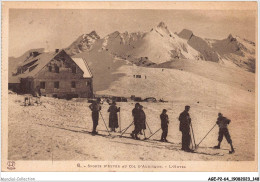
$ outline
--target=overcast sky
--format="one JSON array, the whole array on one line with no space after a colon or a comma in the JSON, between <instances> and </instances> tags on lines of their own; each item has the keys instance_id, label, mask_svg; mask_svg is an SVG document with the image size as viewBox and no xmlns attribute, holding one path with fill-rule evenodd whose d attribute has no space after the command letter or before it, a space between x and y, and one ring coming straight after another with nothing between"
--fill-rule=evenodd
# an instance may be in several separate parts
<instances>
[{"instance_id":1,"label":"overcast sky","mask_svg":"<svg viewBox=\"0 0 260 182\"><path fill-rule=\"evenodd\" d=\"M156 26L162 21L167 25L170 31L175 32L179 32L184 28L192 30L195 35L205 38L225 39L230 33L251 40L255 42L256 26L256 11L247 11L243 10L235 11L222 11L216 10L212 11L200 10L43 10L31 10L11 9L9 12L9 56L19 57L28 50L35 48L48 48L49 51L53 51L56 48L64 48L68 46L81 35L85 33L90 33L94 29L101 38L114 31L125 32L125 31L132 32L140 31L145 32Z\"/></svg>"}]
</instances>

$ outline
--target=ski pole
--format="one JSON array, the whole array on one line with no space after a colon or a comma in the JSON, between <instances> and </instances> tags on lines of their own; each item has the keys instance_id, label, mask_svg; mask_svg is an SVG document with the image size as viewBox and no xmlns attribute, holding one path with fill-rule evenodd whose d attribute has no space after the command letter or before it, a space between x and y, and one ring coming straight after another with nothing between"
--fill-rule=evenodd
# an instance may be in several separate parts
<instances>
[{"instance_id":1,"label":"ski pole","mask_svg":"<svg viewBox=\"0 0 260 182\"><path fill-rule=\"evenodd\" d=\"M147 122L145 121L146 124L151 134L153 133L150 128Z\"/></svg>"},{"instance_id":2,"label":"ski pole","mask_svg":"<svg viewBox=\"0 0 260 182\"><path fill-rule=\"evenodd\" d=\"M132 126L134 122L134 120L124 131L120 136L120 137L129 129L127 128L131 128L129 127Z\"/></svg>"},{"instance_id":3,"label":"ski pole","mask_svg":"<svg viewBox=\"0 0 260 182\"><path fill-rule=\"evenodd\" d=\"M196 143L194 135L193 127L192 126L192 121L190 124L191 128L194 141L195 149L196 147Z\"/></svg>"},{"instance_id":4,"label":"ski pole","mask_svg":"<svg viewBox=\"0 0 260 182\"><path fill-rule=\"evenodd\" d=\"M194 149L193 141L191 135L190 136L190 141L192 149Z\"/></svg>"},{"instance_id":5,"label":"ski pole","mask_svg":"<svg viewBox=\"0 0 260 182\"><path fill-rule=\"evenodd\" d=\"M128 125L126 128L122 129L122 132L127 129L128 129ZM130 124L131 125L133 122Z\"/></svg>"},{"instance_id":6,"label":"ski pole","mask_svg":"<svg viewBox=\"0 0 260 182\"><path fill-rule=\"evenodd\" d=\"M200 144L206 137L214 128L217 124L218 123L216 123L205 136L199 143L197 146L197 148Z\"/></svg>"},{"instance_id":7,"label":"ski pole","mask_svg":"<svg viewBox=\"0 0 260 182\"><path fill-rule=\"evenodd\" d=\"M160 127L159 129L147 138L148 140L150 138L160 130L162 129Z\"/></svg>"},{"instance_id":8,"label":"ski pole","mask_svg":"<svg viewBox=\"0 0 260 182\"><path fill-rule=\"evenodd\" d=\"M119 121L120 133L122 132L121 129L121 123L120 110L119 111Z\"/></svg>"},{"instance_id":9,"label":"ski pole","mask_svg":"<svg viewBox=\"0 0 260 182\"><path fill-rule=\"evenodd\" d=\"M108 135L111 135L108 129L104 119L100 111L100 114L104 123L108 133L110 134Z\"/></svg>"},{"instance_id":10,"label":"ski pole","mask_svg":"<svg viewBox=\"0 0 260 182\"><path fill-rule=\"evenodd\" d=\"M190 142L193 150L194 149L195 149L196 147L196 146L195 144L195 148L194 147L194 138L191 136L193 136L193 132L192 134L193 131L190 126Z\"/></svg>"}]
</instances>

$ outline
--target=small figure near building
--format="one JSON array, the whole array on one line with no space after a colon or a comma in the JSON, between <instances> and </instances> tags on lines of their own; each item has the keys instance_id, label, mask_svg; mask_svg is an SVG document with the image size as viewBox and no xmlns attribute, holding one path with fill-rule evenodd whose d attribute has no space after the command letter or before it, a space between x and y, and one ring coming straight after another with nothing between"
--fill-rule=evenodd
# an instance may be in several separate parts
<instances>
[{"instance_id":1,"label":"small figure near building","mask_svg":"<svg viewBox=\"0 0 260 182\"><path fill-rule=\"evenodd\" d=\"M41 104L40 100L41 94L40 86L39 85L35 87L37 88L34 89L33 97L37 98L36 99L35 103L38 104L36 105Z\"/></svg>"}]
</instances>

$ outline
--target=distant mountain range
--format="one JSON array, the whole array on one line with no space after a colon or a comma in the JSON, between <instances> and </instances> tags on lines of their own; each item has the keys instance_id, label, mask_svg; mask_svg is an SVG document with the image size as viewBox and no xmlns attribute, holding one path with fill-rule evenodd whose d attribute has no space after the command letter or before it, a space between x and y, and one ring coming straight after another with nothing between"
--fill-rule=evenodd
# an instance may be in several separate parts
<instances>
[{"instance_id":1,"label":"distant mountain range","mask_svg":"<svg viewBox=\"0 0 260 182\"><path fill-rule=\"evenodd\" d=\"M70 55L75 55L87 51L93 51L93 45L101 41L103 42L97 53L101 51L106 51L115 56L129 61L139 66L151 66L157 64L159 64L176 59L202 60L216 62L230 61L240 67L251 72L255 72L255 43L230 34L227 38L222 40L204 39L193 34L191 30L184 29L179 33L172 33L162 21L154 28L153 28L148 32L138 32L130 33L126 32L122 33L116 31L108 35L101 39L94 30L89 34L83 34L75 41L71 45L65 49Z\"/></svg>"},{"instance_id":2,"label":"distant mountain range","mask_svg":"<svg viewBox=\"0 0 260 182\"><path fill-rule=\"evenodd\" d=\"M191 62L202 62L198 65L203 65L204 62L214 63L216 65L231 65L235 67L240 68L249 72L255 72L255 43L239 37L230 35L225 39L221 40L207 39L202 38L193 34L191 30L184 29L179 33L172 33L162 21L157 26L153 28L148 32L136 32L130 33L126 32L122 33L116 31L102 38L94 31L80 36L66 48L63 49L73 57L82 57L87 61L94 76L94 90L96 91L108 89L110 85L127 74L123 72L118 72L119 68L123 66L136 66L156 68L167 68L167 64L173 70L176 64L181 67L182 62L187 69L187 65L192 65ZM9 57L9 80L16 71L17 66L26 60L30 56L31 52L43 52L43 49L33 49L28 51L23 55L17 58Z\"/></svg>"}]
</instances>

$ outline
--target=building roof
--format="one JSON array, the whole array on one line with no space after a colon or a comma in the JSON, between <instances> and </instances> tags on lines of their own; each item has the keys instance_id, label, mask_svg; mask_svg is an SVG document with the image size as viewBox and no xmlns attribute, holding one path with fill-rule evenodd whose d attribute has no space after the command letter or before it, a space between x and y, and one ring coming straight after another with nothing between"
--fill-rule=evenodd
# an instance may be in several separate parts
<instances>
[{"instance_id":1,"label":"building roof","mask_svg":"<svg viewBox=\"0 0 260 182\"><path fill-rule=\"evenodd\" d=\"M32 57L25 61L20 65L19 66L23 67L27 65L28 67L28 69L24 72L16 76L12 76L9 80L9 83L20 83L20 78L24 78L33 77L43 69L54 57L62 52L66 54L67 53L63 50L62 50L58 52L51 52L45 53L47 52L42 53L35 57ZM84 59L80 58L72 58L72 59L79 67L84 73L83 76L85 78L91 78L93 77L91 72L86 61Z\"/></svg>"},{"instance_id":2,"label":"building roof","mask_svg":"<svg viewBox=\"0 0 260 182\"><path fill-rule=\"evenodd\" d=\"M83 76L85 78L91 78L93 77L89 67L86 61L87 60L85 60L82 58L72 58L72 59L80 68L84 73Z\"/></svg>"},{"instance_id":3,"label":"building roof","mask_svg":"<svg viewBox=\"0 0 260 182\"><path fill-rule=\"evenodd\" d=\"M20 78L24 78L31 77L35 76L44 66L48 64L51 59L55 57L58 53L51 52L49 53L44 52L35 57L31 57L27 60L26 60L18 66L21 67L28 65L26 64L31 64L26 71L18 75L14 76L10 76L8 82L9 83L20 83Z\"/></svg>"},{"instance_id":4,"label":"building roof","mask_svg":"<svg viewBox=\"0 0 260 182\"><path fill-rule=\"evenodd\" d=\"M43 53L35 57L31 58L30 59L25 61L21 66L24 66L28 64L33 63L24 73L17 75L18 77L23 78L32 77L34 76L46 66L56 55L60 53L60 52L57 53L51 52L47 53ZM31 68L32 70L29 69Z\"/></svg>"}]
</instances>

